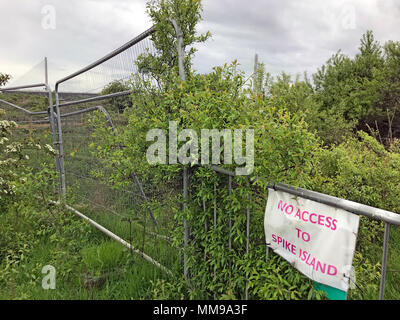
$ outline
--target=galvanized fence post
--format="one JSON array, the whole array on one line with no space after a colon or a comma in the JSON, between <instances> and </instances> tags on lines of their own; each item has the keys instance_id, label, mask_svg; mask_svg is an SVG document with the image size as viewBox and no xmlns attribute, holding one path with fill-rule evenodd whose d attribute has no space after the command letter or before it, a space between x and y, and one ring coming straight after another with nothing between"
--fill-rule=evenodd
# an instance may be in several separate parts
<instances>
[{"instance_id":1,"label":"galvanized fence post","mask_svg":"<svg viewBox=\"0 0 400 320\"><path fill-rule=\"evenodd\" d=\"M382 300L384 299L384 294L386 278L387 261L388 251L389 236L390 228L390 224L386 222L385 224L384 239L383 249L382 262L382 268L381 275L380 288L379 299Z\"/></svg>"},{"instance_id":2,"label":"galvanized fence post","mask_svg":"<svg viewBox=\"0 0 400 320\"><path fill-rule=\"evenodd\" d=\"M232 233L231 235L232 227L232 218L231 211L229 211L229 239L228 243L229 251L230 253L232 250ZM229 198L232 194L232 178L229 174L228 179L228 192Z\"/></svg>"},{"instance_id":3,"label":"galvanized fence post","mask_svg":"<svg viewBox=\"0 0 400 320\"><path fill-rule=\"evenodd\" d=\"M233 211L229 210L229 220L228 224L229 230L228 240L229 260L229 264L230 278L232 274L232 254L231 256L232 250L232 212ZM230 175L228 175L228 194L230 198L232 194L232 176Z\"/></svg>"},{"instance_id":4,"label":"galvanized fence post","mask_svg":"<svg viewBox=\"0 0 400 320\"><path fill-rule=\"evenodd\" d=\"M49 101L49 107L47 111L48 116L51 130L52 131L53 145L56 151L58 149L57 138L55 119L55 115L53 101L52 92L50 87L48 83L48 66L47 57L45 57L45 88L47 92ZM56 162L56 168L59 172L60 166L58 157L56 154L55 158Z\"/></svg>"},{"instance_id":5,"label":"galvanized fence post","mask_svg":"<svg viewBox=\"0 0 400 320\"><path fill-rule=\"evenodd\" d=\"M185 217L183 221L184 231L184 275L186 279L189 279L189 274L187 258L187 252L189 241L189 228L187 218ZM187 166L184 166L183 173L183 209L184 215L186 215L187 203L189 183L189 171Z\"/></svg>"},{"instance_id":6,"label":"galvanized fence post","mask_svg":"<svg viewBox=\"0 0 400 320\"><path fill-rule=\"evenodd\" d=\"M248 194L247 199L247 210L246 225L246 255L247 257L249 253L250 237L250 204L249 206L250 200L250 194ZM246 272L246 285L245 294L245 298L247 301L249 297L248 294L248 285L249 279L248 272Z\"/></svg>"},{"instance_id":7,"label":"galvanized fence post","mask_svg":"<svg viewBox=\"0 0 400 320\"><path fill-rule=\"evenodd\" d=\"M168 18L174 28L176 34L177 40L176 46L177 46L178 63L180 79L183 83L186 79L183 60L184 61L183 36L182 30L176 20ZM186 218L183 222L184 226L185 240L184 244L185 248L184 257L184 274L186 279L189 279L189 273L187 263L187 248L189 240L189 228L188 223ZM186 165L184 168L183 175L184 211L186 210L186 204L188 193L188 183L189 177L188 168Z\"/></svg>"},{"instance_id":8,"label":"galvanized fence post","mask_svg":"<svg viewBox=\"0 0 400 320\"><path fill-rule=\"evenodd\" d=\"M205 227L205 234L207 234L208 230L208 223L206 215L206 205L205 200L202 200L203 212L203 213L205 216L204 229ZM204 261L208 260L207 259L206 255L206 251L204 249Z\"/></svg>"},{"instance_id":9,"label":"galvanized fence post","mask_svg":"<svg viewBox=\"0 0 400 320\"><path fill-rule=\"evenodd\" d=\"M59 106L59 104L58 83L56 83L55 91L56 105L55 111L57 116L56 119L57 135L57 139L56 143L58 147L58 153L60 177L60 194L61 198L64 198L66 194L66 185L65 176L64 159L63 144L62 133L61 116Z\"/></svg>"},{"instance_id":10,"label":"galvanized fence post","mask_svg":"<svg viewBox=\"0 0 400 320\"><path fill-rule=\"evenodd\" d=\"M214 212L214 232L216 232L217 226L217 186L215 182L214 183L214 196L213 200ZM216 277L216 271L214 271L213 276L214 280ZM214 292L214 301L216 298L216 296Z\"/></svg>"},{"instance_id":11,"label":"galvanized fence post","mask_svg":"<svg viewBox=\"0 0 400 320\"><path fill-rule=\"evenodd\" d=\"M217 204L216 200L217 194L217 187L215 182L214 184L214 196L213 200L214 208L214 231L216 230L217 222Z\"/></svg>"}]
</instances>

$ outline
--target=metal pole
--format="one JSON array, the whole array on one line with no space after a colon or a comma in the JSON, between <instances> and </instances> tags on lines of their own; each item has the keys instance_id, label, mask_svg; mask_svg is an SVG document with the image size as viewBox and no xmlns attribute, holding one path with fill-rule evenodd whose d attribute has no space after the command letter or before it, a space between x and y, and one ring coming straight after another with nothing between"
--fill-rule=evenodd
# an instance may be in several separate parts
<instances>
[{"instance_id":1,"label":"metal pole","mask_svg":"<svg viewBox=\"0 0 400 320\"><path fill-rule=\"evenodd\" d=\"M45 83L39 83L41 84L36 84L20 86L12 87L1 88L0 91L1 92L5 92L15 90L25 89L29 88L44 87L45 85Z\"/></svg>"},{"instance_id":2,"label":"metal pole","mask_svg":"<svg viewBox=\"0 0 400 320\"><path fill-rule=\"evenodd\" d=\"M183 34L181 29L178 23L173 19L168 19L172 24L175 30L177 38L177 43L178 63L180 79L183 83L186 79L185 72L183 62L184 57L183 42ZM186 203L188 194L188 183L189 175L187 166L184 166L183 177L183 194L184 200L183 209L185 214L186 207ZM189 240L189 229L187 219L184 219L183 223L184 225L184 230L185 236L184 243L185 249L187 249L188 244ZM184 250L184 274L186 279L189 279L189 273L187 263L187 250Z\"/></svg>"},{"instance_id":3,"label":"metal pole","mask_svg":"<svg viewBox=\"0 0 400 320\"><path fill-rule=\"evenodd\" d=\"M38 115L43 113L41 112L32 112L24 108L9 102L4 100L0 99L0 102L12 107L21 111L30 115L30 116L34 115ZM44 113L46 113L45 111Z\"/></svg>"},{"instance_id":4,"label":"metal pole","mask_svg":"<svg viewBox=\"0 0 400 320\"><path fill-rule=\"evenodd\" d=\"M205 216L206 214L206 204L205 200L202 200L203 212ZM207 218L206 216L204 224L205 230L205 232L208 232L208 223Z\"/></svg>"},{"instance_id":5,"label":"metal pole","mask_svg":"<svg viewBox=\"0 0 400 320\"><path fill-rule=\"evenodd\" d=\"M208 224L206 214L206 205L205 200L202 201L203 209L203 213L205 217L204 227L205 229L205 234L207 234L208 230ZM204 250L204 260L206 261L207 259L206 254L206 250Z\"/></svg>"},{"instance_id":6,"label":"metal pole","mask_svg":"<svg viewBox=\"0 0 400 320\"><path fill-rule=\"evenodd\" d=\"M78 71L56 82L56 88L57 88L59 84L66 81L78 76L79 75L90 70L103 63L107 61L141 41L142 40L146 38L150 35L155 32L155 27L153 26L125 44L117 49L108 54L102 58L85 67Z\"/></svg>"},{"instance_id":7,"label":"metal pole","mask_svg":"<svg viewBox=\"0 0 400 320\"><path fill-rule=\"evenodd\" d=\"M187 263L187 251L189 240L189 229L187 219L185 218L183 222L184 230L184 248L185 246L184 255L184 275L186 279L189 279L189 273ZM183 206L184 216L186 213L187 204L188 190L188 185L189 175L188 168L189 167L185 166L183 172Z\"/></svg>"},{"instance_id":8,"label":"metal pole","mask_svg":"<svg viewBox=\"0 0 400 320\"><path fill-rule=\"evenodd\" d=\"M111 98L117 97L130 95L131 93L130 89L125 91L121 91L121 92L104 95L95 96L95 97L88 98L72 101L59 104L59 107L71 106L74 105L97 101L104 100Z\"/></svg>"},{"instance_id":9,"label":"metal pole","mask_svg":"<svg viewBox=\"0 0 400 320\"><path fill-rule=\"evenodd\" d=\"M258 65L258 55L256 52L254 60L254 65L253 82L253 91L255 94L257 89L256 86L257 75Z\"/></svg>"},{"instance_id":10,"label":"metal pole","mask_svg":"<svg viewBox=\"0 0 400 320\"><path fill-rule=\"evenodd\" d=\"M324 194L317 192L291 186L282 183L274 184L270 183L268 187L278 191L282 191L324 204L338 208L340 208L358 215L362 215L374 219L383 221L387 223L395 225L400 226L400 215L398 214L381 209L372 207L366 205L343 199Z\"/></svg>"},{"instance_id":11,"label":"metal pole","mask_svg":"<svg viewBox=\"0 0 400 320\"><path fill-rule=\"evenodd\" d=\"M229 241L228 245L229 251L230 253L232 250L232 233L231 235L232 227L232 221L231 210L229 213ZM228 193L230 197L232 194L232 177L230 176L228 176Z\"/></svg>"},{"instance_id":12,"label":"metal pole","mask_svg":"<svg viewBox=\"0 0 400 320\"><path fill-rule=\"evenodd\" d=\"M56 84L55 96L56 98L56 107L55 111L57 116L57 122L56 120L57 126L57 140L58 150L59 154L58 155L60 171L60 194L63 199L66 194L65 170L64 165L64 158L63 145L62 136L61 117L60 113L59 104L58 85Z\"/></svg>"},{"instance_id":13,"label":"metal pole","mask_svg":"<svg viewBox=\"0 0 400 320\"><path fill-rule=\"evenodd\" d=\"M382 268L381 277L380 288L379 299L382 300L384 299L384 294L386 277L387 259L388 253L389 233L390 229L390 225L389 223L385 223L384 240L383 250L382 261Z\"/></svg>"},{"instance_id":14,"label":"metal pole","mask_svg":"<svg viewBox=\"0 0 400 320\"><path fill-rule=\"evenodd\" d=\"M232 275L232 254L231 256L232 250L232 213L230 209L229 211L229 225L228 223L229 231L228 241L229 259L229 264L230 278ZM228 192L229 198L232 194L232 176L229 175L228 178Z\"/></svg>"},{"instance_id":15,"label":"metal pole","mask_svg":"<svg viewBox=\"0 0 400 320\"><path fill-rule=\"evenodd\" d=\"M214 197L213 201L214 205L214 231L216 230L217 220L217 214L216 199L216 183L214 183Z\"/></svg>"},{"instance_id":16,"label":"metal pole","mask_svg":"<svg viewBox=\"0 0 400 320\"><path fill-rule=\"evenodd\" d=\"M250 193L247 198L248 203L247 206L246 233L246 254L248 257L249 251L250 233L250 208L249 204L250 200ZM249 277L248 279L248 274L246 271L246 284L245 295L245 299L248 300L248 285Z\"/></svg>"},{"instance_id":17,"label":"metal pole","mask_svg":"<svg viewBox=\"0 0 400 320\"><path fill-rule=\"evenodd\" d=\"M53 141L53 145L56 151L58 149L57 142L57 135L55 126L54 107L52 97L52 93L50 87L46 84L46 89L48 92L49 106L48 111L48 115ZM55 156L56 164L56 170L60 170L59 160L57 155Z\"/></svg>"},{"instance_id":18,"label":"metal pole","mask_svg":"<svg viewBox=\"0 0 400 320\"><path fill-rule=\"evenodd\" d=\"M57 136L55 127L54 108L52 96L52 92L48 82L48 64L47 57L44 58L45 66L45 87L48 94L49 103L49 107L47 111L48 114L51 131L52 131L53 145L56 151L58 149L57 142ZM55 158L56 162L56 169L60 171L60 166L58 157L56 154Z\"/></svg>"},{"instance_id":19,"label":"metal pole","mask_svg":"<svg viewBox=\"0 0 400 320\"><path fill-rule=\"evenodd\" d=\"M48 68L47 57L44 58L45 68L45 82L47 86L48 84Z\"/></svg>"},{"instance_id":20,"label":"metal pole","mask_svg":"<svg viewBox=\"0 0 400 320\"><path fill-rule=\"evenodd\" d=\"M214 183L214 197L213 201L214 209L214 232L216 232L217 222L217 201L216 203L217 190L216 183ZM214 280L216 277L216 271L215 270L213 274ZM216 295L214 292L214 300L216 300Z\"/></svg>"},{"instance_id":21,"label":"metal pole","mask_svg":"<svg viewBox=\"0 0 400 320\"><path fill-rule=\"evenodd\" d=\"M151 263L165 272L170 275L172 275L172 272L164 266L144 253L144 252L139 250L132 246L132 245L113 233L99 224L93 220L89 218L77 210L70 206L66 205L64 206L69 210L73 212L78 216L87 221L96 228L111 238L115 240L131 250L131 252L139 255L147 261ZM51 202L55 204L57 203L55 202Z\"/></svg>"}]
</instances>

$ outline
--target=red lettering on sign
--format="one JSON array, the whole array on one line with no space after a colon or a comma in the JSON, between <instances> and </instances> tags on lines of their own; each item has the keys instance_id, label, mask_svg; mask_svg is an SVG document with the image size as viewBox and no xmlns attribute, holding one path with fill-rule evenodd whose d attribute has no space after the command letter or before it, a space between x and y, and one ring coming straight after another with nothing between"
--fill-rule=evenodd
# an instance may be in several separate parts
<instances>
[{"instance_id":1,"label":"red lettering on sign","mask_svg":"<svg viewBox=\"0 0 400 320\"><path fill-rule=\"evenodd\" d=\"M320 215L318 217L318 224L320 225L324 225L324 221L325 217L326 216Z\"/></svg>"},{"instance_id":2,"label":"red lettering on sign","mask_svg":"<svg viewBox=\"0 0 400 320\"><path fill-rule=\"evenodd\" d=\"M300 260L307 264L308 266L312 267L313 270L320 272L327 275L333 276L337 275L337 269L336 267L332 265L328 265L319 260L314 257L310 256L312 255L305 250L299 249L299 256Z\"/></svg>"},{"instance_id":3,"label":"red lettering on sign","mask_svg":"<svg viewBox=\"0 0 400 320\"><path fill-rule=\"evenodd\" d=\"M302 211L299 207L293 217L305 222L309 222L313 224L317 224L328 228L334 231L337 229L337 219L333 219L332 217L326 216L322 214L312 213L306 210ZM294 212L295 208L294 206L287 203L283 202L283 200L279 200L278 205L278 210L280 210L288 215L290 215Z\"/></svg>"},{"instance_id":4,"label":"red lettering on sign","mask_svg":"<svg viewBox=\"0 0 400 320\"><path fill-rule=\"evenodd\" d=\"M287 204L285 202L284 204L282 200L280 200L278 204L278 209L281 209L281 211L285 211L284 210Z\"/></svg>"}]
</instances>

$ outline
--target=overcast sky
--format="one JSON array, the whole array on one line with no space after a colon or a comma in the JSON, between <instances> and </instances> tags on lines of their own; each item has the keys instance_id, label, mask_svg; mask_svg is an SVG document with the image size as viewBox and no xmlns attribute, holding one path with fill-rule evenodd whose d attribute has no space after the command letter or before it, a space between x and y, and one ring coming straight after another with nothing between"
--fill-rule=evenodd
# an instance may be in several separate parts
<instances>
[{"instance_id":1,"label":"overcast sky","mask_svg":"<svg viewBox=\"0 0 400 320\"><path fill-rule=\"evenodd\" d=\"M249 74L253 68L254 54L258 53L260 61L264 62L268 71L275 75L283 71L294 75L306 71L310 74L314 72L334 53L340 49L346 54L352 56L357 52L362 34L368 29L372 29L377 40L383 43L388 40L400 40L400 1L395 0L238 0L203 0L203 20L199 26L199 32L211 31L213 37L205 44L200 45L194 61L195 69L200 72L209 72L213 66L231 62L236 58L241 65L241 69ZM47 56L49 60L50 76L52 82L85 66L126 42L152 25L145 11L146 0L0 0L0 72L9 73L16 79ZM55 19L50 18L53 10L55 14Z\"/></svg>"}]
</instances>

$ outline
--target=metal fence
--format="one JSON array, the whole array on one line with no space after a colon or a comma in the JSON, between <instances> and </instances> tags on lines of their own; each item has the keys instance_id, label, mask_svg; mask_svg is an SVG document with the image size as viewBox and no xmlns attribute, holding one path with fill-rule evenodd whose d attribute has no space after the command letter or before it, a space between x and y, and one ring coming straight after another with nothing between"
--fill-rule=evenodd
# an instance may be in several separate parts
<instances>
[{"instance_id":1,"label":"metal fence","mask_svg":"<svg viewBox=\"0 0 400 320\"><path fill-rule=\"evenodd\" d=\"M170 223L173 219L173 209L185 211L190 201L190 177L199 167L182 167L181 183L159 186L149 184L136 174L133 167L128 181L124 188L116 188L108 182L112 173L104 169L101 162L90 151L91 142L95 142L93 134L95 129L88 121L97 113L103 115L112 131L126 124L117 112L110 113L104 106L113 98L122 97L132 94L130 90L101 94L111 82L125 80L139 71L133 62L140 54L154 50L148 37L154 32L154 28L150 28L124 45L91 64L55 83L55 103L47 78L47 58L45 61L44 82L0 89L4 93L19 93L23 90L41 88L48 99L47 111L33 111L5 100L0 101L10 112L11 116L23 126L28 126L50 130L53 143L58 152L56 162L60 175L59 191L62 202L68 202L66 208L89 222L94 226L162 270L170 274L174 268L180 268L182 256L183 272L186 278L190 280L190 271L188 264L187 248L191 246L191 221L186 219L182 221L184 233L183 254L170 243L171 233L175 232L174 226ZM384 299L390 225L400 225L400 216L394 213L323 194L278 183L269 185L273 189L283 191L384 222L385 228L383 243L382 268L379 298ZM224 177L225 185L213 183L214 194L209 203L204 200L198 210L212 209L213 214L210 220L205 220L204 231L217 227L218 190L225 187L229 196L234 192L235 173L217 166L210 166L216 175ZM260 236L252 234L253 203L257 201L260 208L265 204L265 198L257 198L257 192L247 199L246 208L243 213L246 219L244 252L248 254L253 243L257 242ZM181 81L186 80L183 66L182 33L175 21L170 20L176 29L178 58ZM167 203L163 194L182 189L183 208L179 208L180 203ZM233 217L229 215L227 222L224 226L227 230L226 249L232 252L232 229L234 225ZM249 275L245 274L246 284L243 297L249 299L248 280ZM266 246L266 255L270 254Z\"/></svg>"},{"instance_id":2,"label":"metal fence","mask_svg":"<svg viewBox=\"0 0 400 320\"><path fill-rule=\"evenodd\" d=\"M380 281L379 299L384 300L389 244L389 234L391 226L400 226L400 215L396 213L335 197L317 192L295 187L281 183L270 182L268 186L271 189L282 191L290 194L345 210L354 214L362 216L379 221L384 222L384 229L381 276ZM255 242L251 235L251 219L252 213L250 209L251 203L257 196L258 192L252 192L252 201L249 196L245 213L246 217L246 228L244 231L246 235L246 242L245 246L246 254L249 254L250 245ZM232 185L236 176L235 172L227 170L218 166L213 165L209 167L214 171L216 175L222 175L226 177L226 183L224 187L228 189L228 194L232 194ZM186 200L190 192L189 183L189 171L186 167L183 171L183 194ZM227 250L232 250L232 243L231 234L233 226L231 216L229 216L229 221L226 225L229 236L226 240L227 244ZM184 221L185 229L185 246L190 245L190 221ZM246 273L246 279L245 298L249 299L248 286L248 276ZM213 203L216 203L217 199L216 193L217 185L214 183L214 194ZM214 208L214 228L217 224L216 211ZM262 211L265 208L266 198L262 198L263 202ZM267 244L266 249L266 257L268 258L269 252L269 248ZM189 270L185 269L185 275L189 278ZM249 180L249 184L252 184L254 181ZM208 228L205 225L205 230ZM185 255L185 260L188 258Z\"/></svg>"},{"instance_id":3,"label":"metal fence","mask_svg":"<svg viewBox=\"0 0 400 320\"><path fill-rule=\"evenodd\" d=\"M89 120L93 117L94 113L99 112L104 116L110 129L114 132L120 126L126 125L125 121L113 105L113 99L127 97L131 94L132 90L125 90L104 94L104 89L116 81L120 83L140 73L134 61L143 54L154 53L154 48L149 38L154 31L152 27L119 48L91 64L56 82L55 87L56 112L58 121L62 129L58 132L57 143L59 153L60 173L60 192L63 197L79 206L86 205L80 208L74 207L73 212L78 213L77 209L85 213L85 217L96 227L107 228L107 234L127 246L131 250L168 273L178 259L175 248L170 248L166 219L157 219L153 211L158 210L161 204L154 201L154 191L151 185L141 183L141 178L136 174L134 166L129 174L129 181L121 188L115 188L108 181L113 172L103 169L101 161L91 154L90 146L93 141L94 126L89 124ZM112 113L112 119L106 105L114 109ZM152 199L148 199L148 194L152 194ZM97 105L101 101L102 105Z\"/></svg>"},{"instance_id":4,"label":"metal fence","mask_svg":"<svg viewBox=\"0 0 400 320\"><path fill-rule=\"evenodd\" d=\"M6 109L8 118L17 121L21 130L28 126L34 129L36 135L42 137L43 132L36 132L40 128L49 129L54 147L58 151L56 162L60 178L57 190L60 196L60 201L74 206L67 205L67 209L86 219L100 230L126 246L134 253L138 254L168 274L180 258L176 248L171 248L167 222L172 219L166 214L157 220L153 212L163 205L159 195L160 190L152 188L149 184L142 184L133 167L129 177L129 182L121 189L114 188L108 181L113 172L105 171L101 163L90 151L90 146L94 139L92 135L95 128L89 121L99 114L105 118L110 129L114 131L120 126L127 125L113 99L128 99L132 92L129 88L129 78L140 73L135 62L143 54L154 53L155 49L149 37L155 31L152 27L122 46L87 66L56 82L54 91L55 103L47 79L47 58L44 70L35 68L36 73L43 71L43 83L2 88L0 92L17 94L20 99L23 90L30 89L30 94L41 94L37 89L43 87L48 97L47 111L33 111L6 100L0 100ZM126 84L126 88L117 87L110 94L103 91L114 83ZM103 105L112 110L112 118L109 112ZM29 76L22 79L33 79ZM101 177L95 175L100 172ZM28 94L25 90L23 94Z\"/></svg>"},{"instance_id":5,"label":"metal fence","mask_svg":"<svg viewBox=\"0 0 400 320\"><path fill-rule=\"evenodd\" d=\"M25 138L28 134L35 134L46 138L45 141L50 143L56 139L54 123L56 119L54 112L52 112L53 100L52 92L48 82L48 73L47 58L44 58L43 62L28 72L21 80L17 80L14 84L19 84L16 86L5 87L0 90L5 96L4 99L0 99L0 104L5 110L8 118L20 124L16 133ZM37 101L31 101L32 97L38 96L44 97L43 106L46 110L37 110ZM21 101L21 97L26 101L24 105L17 105L12 101L18 96ZM32 81L32 79L40 80L34 83L24 83L24 81ZM47 116L47 120L42 119ZM47 138L51 135L52 139ZM58 169L58 160L57 167Z\"/></svg>"}]
</instances>

